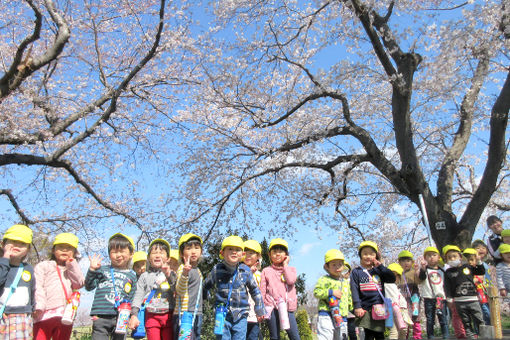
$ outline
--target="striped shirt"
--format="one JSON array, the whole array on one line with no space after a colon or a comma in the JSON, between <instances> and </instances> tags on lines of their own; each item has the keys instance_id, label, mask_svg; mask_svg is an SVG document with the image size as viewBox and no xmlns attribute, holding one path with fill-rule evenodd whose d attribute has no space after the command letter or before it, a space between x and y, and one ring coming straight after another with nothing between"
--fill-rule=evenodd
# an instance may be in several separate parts
<instances>
[{"instance_id":1,"label":"striped shirt","mask_svg":"<svg viewBox=\"0 0 510 340\"><path fill-rule=\"evenodd\" d=\"M95 289L94 299L92 305L90 315L117 315L117 309L115 308L116 294L120 301L127 299L128 301L132 301L136 288L136 276L135 272L129 269L124 270L113 268L115 283L115 287L113 287L113 283L111 275L111 266L102 266L97 270L88 270L85 279L85 287L87 291L91 291Z\"/></svg>"},{"instance_id":2,"label":"striped shirt","mask_svg":"<svg viewBox=\"0 0 510 340\"><path fill-rule=\"evenodd\" d=\"M186 311L194 312L196 304L198 298L198 308L197 313L200 314L202 313L202 296L199 296L199 289L201 285L202 278L202 274L198 268L192 268L187 277L182 274L184 265L182 263L177 270L176 295L176 304L175 313L179 312Z\"/></svg>"},{"instance_id":3,"label":"striped shirt","mask_svg":"<svg viewBox=\"0 0 510 340\"><path fill-rule=\"evenodd\" d=\"M510 265L504 262L500 262L502 263L497 264L496 268L497 280L497 285L499 289L505 289L510 292Z\"/></svg>"}]
</instances>

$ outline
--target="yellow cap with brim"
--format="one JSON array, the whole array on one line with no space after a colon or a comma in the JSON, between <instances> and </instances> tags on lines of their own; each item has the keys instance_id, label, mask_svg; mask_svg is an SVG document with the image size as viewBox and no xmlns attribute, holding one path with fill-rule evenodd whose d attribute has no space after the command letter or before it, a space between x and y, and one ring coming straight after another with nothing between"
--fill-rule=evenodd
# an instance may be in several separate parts
<instances>
[{"instance_id":1,"label":"yellow cap with brim","mask_svg":"<svg viewBox=\"0 0 510 340\"><path fill-rule=\"evenodd\" d=\"M436 247L430 246L426 248L425 249L423 253L423 255L424 255L429 252L433 252L439 254L440 256L440 252L439 251Z\"/></svg>"},{"instance_id":2,"label":"yellow cap with brim","mask_svg":"<svg viewBox=\"0 0 510 340\"><path fill-rule=\"evenodd\" d=\"M510 253L510 245L508 244L502 244L498 247L498 251L499 250L501 254Z\"/></svg>"},{"instance_id":3,"label":"yellow cap with brim","mask_svg":"<svg viewBox=\"0 0 510 340\"><path fill-rule=\"evenodd\" d=\"M327 251L324 258L325 263L329 263L331 261L336 260L340 260L344 261L345 259L344 255L340 250L336 249L331 249Z\"/></svg>"},{"instance_id":4,"label":"yellow cap with brim","mask_svg":"<svg viewBox=\"0 0 510 340\"><path fill-rule=\"evenodd\" d=\"M28 244L31 244L33 239L33 232L28 226L19 224L18 224L11 226L5 233L3 237L4 240L7 239L14 241L17 241Z\"/></svg>"},{"instance_id":5,"label":"yellow cap with brim","mask_svg":"<svg viewBox=\"0 0 510 340\"><path fill-rule=\"evenodd\" d=\"M150 243L149 248L149 253L151 248L153 244L157 243L161 243L167 246L168 250L168 254L166 255L170 256L171 247L169 242L161 238L156 238Z\"/></svg>"},{"instance_id":6,"label":"yellow cap with brim","mask_svg":"<svg viewBox=\"0 0 510 340\"><path fill-rule=\"evenodd\" d=\"M387 268L392 271L396 273L401 276L403 273L403 269L401 265L397 263L390 263Z\"/></svg>"},{"instance_id":7,"label":"yellow cap with brim","mask_svg":"<svg viewBox=\"0 0 510 340\"><path fill-rule=\"evenodd\" d=\"M239 248L243 250L244 250L244 242L241 237L235 235L231 235L231 236L226 237L223 241L221 245L221 250L219 251L223 251L225 247L232 247ZM219 258L223 260L223 256L220 252Z\"/></svg>"},{"instance_id":8,"label":"yellow cap with brim","mask_svg":"<svg viewBox=\"0 0 510 340\"><path fill-rule=\"evenodd\" d=\"M479 253L473 248L467 248L461 253L465 256L472 255L476 255Z\"/></svg>"},{"instance_id":9,"label":"yellow cap with brim","mask_svg":"<svg viewBox=\"0 0 510 340\"><path fill-rule=\"evenodd\" d=\"M505 237L510 236L510 229L504 229L501 233L501 237Z\"/></svg>"},{"instance_id":10,"label":"yellow cap with brim","mask_svg":"<svg viewBox=\"0 0 510 340\"><path fill-rule=\"evenodd\" d=\"M259 242L255 240L248 240L244 242L244 248L245 250L248 249L252 250L260 255L261 255L262 251L262 250L261 246Z\"/></svg>"},{"instance_id":11,"label":"yellow cap with brim","mask_svg":"<svg viewBox=\"0 0 510 340\"><path fill-rule=\"evenodd\" d=\"M75 248L76 249L78 248L79 240L77 236L71 233L59 233L55 238L53 245L54 246L58 244L67 244Z\"/></svg>"},{"instance_id":12,"label":"yellow cap with brim","mask_svg":"<svg viewBox=\"0 0 510 340\"><path fill-rule=\"evenodd\" d=\"M460 253L462 253L459 247L455 245L447 245L443 247L442 252L443 250L443 255L445 255L450 251L456 251Z\"/></svg>"},{"instance_id":13,"label":"yellow cap with brim","mask_svg":"<svg viewBox=\"0 0 510 340\"><path fill-rule=\"evenodd\" d=\"M203 243L202 239L198 236L192 233L189 233L182 235L180 239L179 240L178 247L180 250L181 245L187 242L192 239L197 239L200 243L201 244Z\"/></svg>"},{"instance_id":14,"label":"yellow cap with brim","mask_svg":"<svg viewBox=\"0 0 510 340\"><path fill-rule=\"evenodd\" d=\"M120 233L115 233L117 234L112 235L109 240L110 240L114 237L117 236L121 236L128 240L132 247L133 247L133 251L135 248L135 244L132 238L124 234Z\"/></svg>"},{"instance_id":15,"label":"yellow cap with brim","mask_svg":"<svg viewBox=\"0 0 510 340\"><path fill-rule=\"evenodd\" d=\"M135 263L139 261L147 261L147 253L143 251L138 251L133 254L132 262Z\"/></svg>"},{"instance_id":16,"label":"yellow cap with brim","mask_svg":"<svg viewBox=\"0 0 510 340\"><path fill-rule=\"evenodd\" d=\"M170 252L170 258L179 261L179 253L177 249L171 249Z\"/></svg>"},{"instance_id":17,"label":"yellow cap with brim","mask_svg":"<svg viewBox=\"0 0 510 340\"><path fill-rule=\"evenodd\" d=\"M409 251L408 250L405 250L401 251L398 255L398 259L405 258L409 258L413 259L414 258L413 254Z\"/></svg>"},{"instance_id":18,"label":"yellow cap with brim","mask_svg":"<svg viewBox=\"0 0 510 340\"><path fill-rule=\"evenodd\" d=\"M358 247L358 252L361 251L362 248L366 247L370 247L376 251L374 252L378 252L379 251L378 247L376 243L372 241L362 241Z\"/></svg>"},{"instance_id":19,"label":"yellow cap with brim","mask_svg":"<svg viewBox=\"0 0 510 340\"><path fill-rule=\"evenodd\" d=\"M274 238L276 239L272 239L269 246L269 251L275 246L281 246L288 250L289 250L287 241L284 240L280 238Z\"/></svg>"}]
</instances>

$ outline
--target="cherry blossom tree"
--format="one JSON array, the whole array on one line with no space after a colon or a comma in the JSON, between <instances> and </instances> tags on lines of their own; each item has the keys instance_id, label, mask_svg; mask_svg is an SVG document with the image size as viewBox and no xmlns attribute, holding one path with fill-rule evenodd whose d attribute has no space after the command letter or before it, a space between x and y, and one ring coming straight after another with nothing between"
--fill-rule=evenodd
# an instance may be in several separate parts
<instances>
[{"instance_id":1,"label":"cherry blossom tree","mask_svg":"<svg viewBox=\"0 0 510 340\"><path fill-rule=\"evenodd\" d=\"M314 225L319 229L328 227L341 231L346 243L386 236L410 243L422 242L426 234L421 222L420 201L422 196L433 239L439 247L452 242L463 246L469 244L479 221L487 209L508 207L507 200L495 199L508 196L508 139L506 135L510 98L510 8L504 1L377 1L373 0L317 1L226 1L215 1L211 40L203 41L203 78L187 108L181 110L177 120L190 130L183 135L181 171L188 179L184 205L189 223L205 223L213 235L220 225L232 229L263 227L281 234L283 230L299 230L301 225Z\"/></svg>"},{"instance_id":2,"label":"cherry blossom tree","mask_svg":"<svg viewBox=\"0 0 510 340\"><path fill-rule=\"evenodd\" d=\"M190 24L185 3L169 3L165 0L83 1L26 0L3 3L0 7L0 48L2 60L0 78L0 108L2 115L0 122L0 170L3 178L0 193L10 207L2 212L7 226L12 222L13 210L21 222L36 226L41 231L75 230L92 239L104 225L119 226L126 223L138 227L143 233L153 230L158 190L154 190L155 197L143 194L149 189L141 184L144 177L159 178L158 186L165 187L166 167L153 165L149 171L144 165L152 159L163 159L172 152L166 148L165 139L172 138L168 116L178 99L180 88L190 81Z\"/></svg>"}]
</instances>

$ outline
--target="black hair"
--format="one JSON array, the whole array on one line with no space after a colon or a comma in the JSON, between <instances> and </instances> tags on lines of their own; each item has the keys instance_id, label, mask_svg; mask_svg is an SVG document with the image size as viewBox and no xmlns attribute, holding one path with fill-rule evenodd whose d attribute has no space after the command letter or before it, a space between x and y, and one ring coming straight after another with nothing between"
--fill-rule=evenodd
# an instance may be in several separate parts
<instances>
[{"instance_id":1,"label":"black hair","mask_svg":"<svg viewBox=\"0 0 510 340\"><path fill-rule=\"evenodd\" d=\"M288 249L285 247L281 245L274 245L269 251L269 252L274 249L277 250L281 250L285 251L286 255L289 255Z\"/></svg>"},{"instance_id":2,"label":"black hair","mask_svg":"<svg viewBox=\"0 0 510 340\"><path fill-rule=\"evenodd\" d=\"M170 257L170 250L168 246L164 243L159 241L155 241L151 246L148 252L150 256L151 251L158 248L163 250L167 253L167 257Z\"/></svg>"},{"instance_id":3,"label":"black hair","mask_svg":"<svg viewBox=\"0 0 510 340\"><path fill-rule=\"evenodd\" d=\"M373 250L376 254L376 258L379 262L380 260L380 253L373 248L372 246L366 245L361 248L360 248L358 252L358 255L361 259L361 253L362 249L366 248L367 247Z\"/></svg>"},{"instance_id":4,"label":"black hair","mask_svg":"<svg viewBox=\"0 0 510 340\"><path fill-rule=\"evenodd\" d=\"M487 218L487 226L489 227L496 222L502 222L502 220L498 217L494 215L492 215Z\"/></svg>"},{"instance_id":5,"label":"black hair","mask_svg":"<svg viewBox=\"0 0 510 340\"><path fill-rule=\"evenodd\" d=\"M133 254L134 250L133 246L131 243L127 238L121 235L115 235L109 239L108 246L108 253L109 253L114 249L121 249L128 248L131 254L132 252Z\"/></svg>"},{"instance_id":6,"label":"black hair","mask_svg":"<svg viewBox=\"0 0 510 340\"><path fill-rule=\"evenodd\" d=\"M77 260L81 259L81 256L77 249L73 247L74 249L73 253L73 257L76 261ZM57 245L53 245L51 249L50 256L50 260L52 260L56 262L56 258L54 254L55 246Z\"/></svg>"},{"instance_id":7,"label":"black hair","mask_svg":"<svg viewBox=\"0 0 510 340\"><path fill-rule=\"evenodd\" d=\"M478 246L482 246L486 248L487 250L488 248L488 247L482 240L478 239L474 241L473 240L471 247L473 248L477 248Z\"/></svg>"},{"instance_id":8,"label":"black hair","mask_svg":"<svg viewBox=\"0 0 510 340\"><path fill-rule=\"evenodd\" d=\"M198 244L202 249L202 243L198 237L193 237L191 238L185 242L182 243L179 248L179 252L181 255L183 251L186 246L190 245Z\"/></svg>"}]
</instances>

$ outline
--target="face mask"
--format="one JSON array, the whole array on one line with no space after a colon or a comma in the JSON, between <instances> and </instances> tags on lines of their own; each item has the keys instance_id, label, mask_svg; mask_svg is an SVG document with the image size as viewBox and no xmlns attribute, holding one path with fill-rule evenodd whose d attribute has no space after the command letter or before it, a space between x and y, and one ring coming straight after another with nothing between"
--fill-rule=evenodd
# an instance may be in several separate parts
<instances>
[{"instance_id":1,"label":"face mask","mask_svg":"<svg viewBox=\"0 0 510 340\"><path fill-rule=\"evenodd\" d=\"M454 260L448 261L448 265L452 267L456 267L460 265L461 264L461 260L460 259L458 260Z\"/></svg>"}]
</instances>

